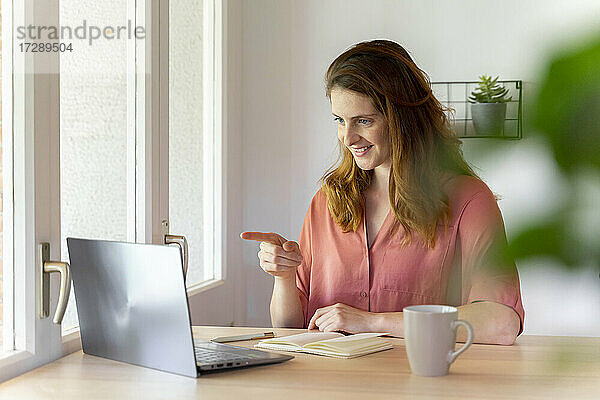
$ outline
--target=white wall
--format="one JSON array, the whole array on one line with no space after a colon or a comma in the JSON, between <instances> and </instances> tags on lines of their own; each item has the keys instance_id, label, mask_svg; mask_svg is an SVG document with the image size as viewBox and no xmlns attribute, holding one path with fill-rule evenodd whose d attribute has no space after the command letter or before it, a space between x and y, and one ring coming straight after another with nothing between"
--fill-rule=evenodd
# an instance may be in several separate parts
<instances>
[{"instance_id":1,"label":"white wall","mask_svg":"<svg viewBox=\"0 0 600 400\"><path fill-rule=\"evenodd\" d=\"M481 72L525 81L524 100L530 100L544 58L557 43L568 43L588 31L600 17L600 2L594 0L548 1L410 0L349 1L343 0L255 0L229 3L233 8L241 7L241 86L229 89L229 96L241 102L241 115L230 115L241 130L241 184L230 193L242 200L241 228L245 230L269 230L296 240L310 200L317 188L317 180L335 157L335 128L331 121L330 106L324 95L323 76L331 61L353 43L378 38L387 38L401 43L434 81L474 80ZM523 141L497 142L498 152L489 155L481 150L482 140L465 141L464 151L467 159L479 167L481 175L495 192L504 196L500 202L509 236L522 221L551 212L561 194L561 180L551 160L525 132ZM600 335L600 280L591 270L568 274L539 261L535 266L519 264L526 317L526 333L549 334ZM243 261L240 267L240 285L236 293L236 325L269 325L268 306L273 281L257 267L256 245L243 244Z\"/></svg>"}]
</instances>

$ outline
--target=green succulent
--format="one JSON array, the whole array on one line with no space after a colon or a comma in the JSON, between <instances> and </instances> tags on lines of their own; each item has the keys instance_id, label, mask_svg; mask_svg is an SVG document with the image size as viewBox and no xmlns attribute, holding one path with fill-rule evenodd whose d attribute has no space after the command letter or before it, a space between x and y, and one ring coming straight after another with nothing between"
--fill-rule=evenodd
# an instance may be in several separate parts
<instances>
[{"instance_id":1,"label":"green succulent","mask_svg":"<svg viewBox=\"0 0 600 400\"><path fill-rule=\"evenodd\" d=\"M493 79L489 76L484 75L479 77L478 87L472 92L468 100L471 103L505 103L511 101L512 97L504 98L509 91L505 87L497 83L498 77Z\"/></svg>"}]
</instances>

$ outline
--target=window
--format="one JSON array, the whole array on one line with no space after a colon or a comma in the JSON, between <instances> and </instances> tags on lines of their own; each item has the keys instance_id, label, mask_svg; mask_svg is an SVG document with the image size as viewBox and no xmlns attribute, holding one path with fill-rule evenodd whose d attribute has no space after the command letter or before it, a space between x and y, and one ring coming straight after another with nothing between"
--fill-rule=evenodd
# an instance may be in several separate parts
<instances>
[{"instance_id":1,"label":"window","mask_svg":"<svg viewBox=\"0 0 600 400\"><path fill-rule=\"evenodd\" d=\"M90 46L86 40L73 41L80 51L61 54L60 73L60 187L61 251L63 260L68 260L66 237L80 237L157 243L162 240L158 234L146 235L149 223L153 228L168 219L169 234L185 235L189 246L189 263L186 284L192 294L219 281L222 275L219 263L220 243L215 237L219 233L219 177L215 176L216 164L220 162L220 125L213 120L221 115L214 112L220 87L214 84L215 8L212 1L206 1L207 7L193 0L170 1L168 10L160 9L160 15L168 14L168 48L161 50L159 57L168 62L168 93L159 92L160 107L166 110L167 124L160 120L153 128L151 136L160 144L160 154L146 154L148 133L137 121L147 90L139 91L140 77L129 72L138 70L141 41L136 41L134 47L126 40L97 40ZM83 21L100 27L129 25L132 14L127 3L119 0L110 0L106 7L97 8L96 3L77 0L61 0L60 5L60 25L75 27L82 25ZM140 190L148 177L157 189L159 199L169 198L165 204L158 202L159 213L150 216L151 221L140 221L147 216L146 190ZM73 291L62 325L63 336L79 328ZM162 159L168 159L167 174L163 174ZM160 171L157 175L153 170L157 163ZM150 117L145 124L156 122Z\"/></svg>"},{"instance_id":2,"label":"window","mask_svg":"<svg viewBox=\"0 0 600 400\"><path fill-rule=\"evenodd\" d=\"M214 186L215 154L220 152L215 137L221 134L216 131L214 108L215 102L213 76L213 38L214 23L212 17L214 9L210 1L203 4L194 0L169 1L169 124L168 131L169 153L169 179L168 186L169 208L169 228L172 233L186 235L190 249L189 266L186 283L189 289L215 279L220 273L214 269L215 233L215 192L219 190Z\"/></svg>"},{"instance_id":3,"label":"window","mask_svg":"<svg viewBox=\"0 0 600 400\"><path fill-rule=\"evenodd\" d=\"M4 329L4 298L5 292L3 288L4 284L3 277L3 242L3 204L2 200L4 193L2 182L3 182L3 167L1 162L0 165L0 334L0 353L2 353L4 349L12 350L12 343L10 343L10 334L8 335L9 343L4 343L5 338ZM2 158L3 151L2 146L2 98L2 80L0 77L0 157ZM0 71L2 71L2 31L1 27L2 23L2 16L1 3L0 5ZM10 310L6 310L7 316L10 312Z\"/></svg>"},{"instance_id":4,"label":"window","mask_svg":"<svg viewBox=\"0 0 600 400\"><path fill-rule=\"evenodd\" d=\"M11 77L12 65L10 31L12 27L10 22L12 17L11 2L0 1L0 69L1 73L0 86L0 223L0 356L13 351L15 347L14 324L14 278L13 245L13 158L12 117L12 91L13 85Z\"/></svg>"},{"instance_id":5,"label":"window","mask_svg":"<svg viewBox=\"0 0 600 400\"><path fill-rule=\"evenodd\" d=\"M133 226L135 215L128 213L128 185L136 185L133 181L128 182L127 171L128 143L127 106L128 96L134 96L127 88L128 41L125 36L120 39L96 40L91 44L85 39L72 39L74 51L60 53L60 205L61 227L61 255L63 260L68 260L66 237L76 237L123 241L136 239L127 236L128 222ZM105 0L102 7L98 7L96 2L76 0L60 0L59 15L61 26L68 26L75 29L86 21L88 26L127 26L127 2L120 0ZM74 295L72 291L62 326L63 333L67 334L78 326Z\"/></svg>"},{"instance_id":6,"label":"window","mask_svg":"<svg viewBox=\"0 0 600 400\"><path fill-rule=\"evenodd\" d=\"M0 258L2 285L0 323L5 334L1 340L4 349L15 350L4 357L0 354L0 381L59 357L79 343L76 334L78 323L73 295L61 327L38 315L37 273L40 242L50 243L50 258L55 261L69 261L65 238L70 236L162 244L164 239L163 220L172 222L168 233L188 236L190 261L187 284L189 295L222 283L221 248L221 117L221 0L205 0L199 3L189 0L165 2L106 0L101 7L91 0L66 0L46 2L34 0L1 0L2 4L2 108L0 130L2 137L2 216ZM101 37L90 43L89 38L63 37L60 42L72 43L73 52L36 54L19 51L19 45L32 39L18 37L15 27L33 25L77 28L85 25L101 28L132 25L144 34L119 40ZM51 299L57 299L57 279L52 278Z\"/></svg>"}]
</instances>

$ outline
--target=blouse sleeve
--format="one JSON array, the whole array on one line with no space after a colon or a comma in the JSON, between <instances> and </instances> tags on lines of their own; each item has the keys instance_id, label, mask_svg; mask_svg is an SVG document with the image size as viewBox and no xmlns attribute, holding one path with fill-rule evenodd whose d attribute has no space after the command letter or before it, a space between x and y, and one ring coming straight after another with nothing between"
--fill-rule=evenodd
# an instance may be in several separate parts
<instances>
[{"instance_id":1,"label":"blouse sleeve","mask_svg":"<svg viewBox=\"0 0 600 400\"><path fill-rule=\"evenodd\" d=\"M504 225L501 213L493 194L489 189L485 188L472 197L464 208L460 221L458 234L460 239L462 258L462 304L468 304L478 301L492 301L511 307L518 315L520 319L520 325L519 334L523 331L524 311L522 304L518 271L513 260L506 257L507 242Z\"/></svg>"},{"instance_id":2,"label":"blouse sleeve","mask_svg":"<svg viewBox=\"0 0 600 400\"><path fill-rule=\"evenodd\" d=\"M311 245L312 235L311 212L313 206L314 200L312 201L305 218L298 242L303 259L302 263L297 267L296 274L296 284L304 318L304 327L306 328L308 324L307 317L308 300L310 292L310 281L312 261L312 243Z\"/></svg>"}]
</instances>

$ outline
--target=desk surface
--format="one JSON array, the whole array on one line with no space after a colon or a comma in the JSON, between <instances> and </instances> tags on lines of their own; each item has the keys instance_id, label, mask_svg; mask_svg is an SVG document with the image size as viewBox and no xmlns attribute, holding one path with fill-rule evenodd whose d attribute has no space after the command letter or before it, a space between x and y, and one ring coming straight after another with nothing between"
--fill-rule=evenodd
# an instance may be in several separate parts
<instances>
[{"instance_id":1,"label":"desk surface","mask_svg":"<svg viewBox=\"0 0 600 400\"><path fill-rule=\"evenodd\" d=\"M394 349L350 360L344 360L297 353L293 360L280 364L241 369L206 375L195 379L180 376L86 355L79 351L0 385L0 399L165 399L248 399L317 399L428 398L444 399L485 398L534 399L563 398L600 398L600 338L527 336L520 336L514 346L474 345L456 360L447 376L432 378L414 376L410 372L403 339L392 339ZM221 336L265 331L259 328L246 328L194 327L194 336L203 339ZM274 329L279 336L302 332L300 330ZM256 341L231 343L251 347Z\"/></svg>"}]
</instances>

